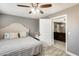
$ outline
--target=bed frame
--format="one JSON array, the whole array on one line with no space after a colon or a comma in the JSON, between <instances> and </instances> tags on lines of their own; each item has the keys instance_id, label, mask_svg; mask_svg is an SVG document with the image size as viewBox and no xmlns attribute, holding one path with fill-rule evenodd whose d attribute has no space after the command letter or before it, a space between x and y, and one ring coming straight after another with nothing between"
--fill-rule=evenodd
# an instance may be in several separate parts
<instances>
[{"instance_id":1,"label":"bed frame","mask_svg":"<svg viewBox=\"0 0 79 59\"><path fill-rule=\"evenodd\" d=\"M5 27L0 29L0 39L4 38L3 37L3 34L6 32L20 32L24 31L29 32L29 28L23 25L24 24L17 23L13 23Z\"/></svg>"}]
</instances>

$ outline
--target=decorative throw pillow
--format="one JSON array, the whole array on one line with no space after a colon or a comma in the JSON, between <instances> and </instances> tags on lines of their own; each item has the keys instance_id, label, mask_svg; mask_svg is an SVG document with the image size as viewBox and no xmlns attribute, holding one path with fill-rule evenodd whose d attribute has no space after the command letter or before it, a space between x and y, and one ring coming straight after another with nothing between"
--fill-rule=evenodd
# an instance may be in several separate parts
<instances>
[{"instance_id":1,"label":"decorative throw pillow","mask_svg":"<svg viewBox=\"0 0 79 59\"><path fill-rule=\"evenodd\" d=\"M10 34L11 33L7 32L5 33L4 34L4 39L9 39L10 38Z\"/></svg>"},{"instance_id":2,"label":"decorative throw pillow","mask_svg":"<svg viewBox=\"0 0 79 59\"><path fill-rule=\"evenodd\" d=\"M15 39L18 38L18 33L10 33L10 37L11 39Z\"/></svg>"},{"instance_id":3,"label":"decorative throw pillow","mask_svg":"<svg viewBox=\"0 0 79 59\"><path fill-rule=\"evenodd\" d=\"M14 39L18 38L18 33L15 33L7 32L5 33L4 34L4 39Z\"/></svg>"},{"instance_id":4,"label":"decorative throw pillow","mask_svg":"<svg viewBox=\"0 0 79 59\"><path fill-rule=\"evenodd\" d=\"M19 32L20 36L20 38L23 38L28 36L29 35L28 32L22 31L24 32Z\"/></svg>"}]
</instances>

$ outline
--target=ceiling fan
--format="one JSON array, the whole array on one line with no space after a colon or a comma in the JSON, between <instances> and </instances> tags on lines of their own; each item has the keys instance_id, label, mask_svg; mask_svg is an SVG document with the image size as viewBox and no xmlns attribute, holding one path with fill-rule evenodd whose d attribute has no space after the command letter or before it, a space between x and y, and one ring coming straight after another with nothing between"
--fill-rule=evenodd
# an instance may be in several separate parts
<instances>
[{"instance_id":1,"label":"ceiling fan","mask_svg":"<svg viewBox=\"0 0 79 59\"><path fill-rule=\"evenodd\" d=\"M49 7L52 7L52 4L31 3L31 6L28 6L28 5L21 5L21 4L16 5L19 7L26 7L29 8L32 7L32 9L29 11L29 14L32 14L32 13L41 13L41 14L44 14L44 12L41 10L39 8L49 8ZM38 7L40 7L38 8Z\"/></svg>"}]
</instances>

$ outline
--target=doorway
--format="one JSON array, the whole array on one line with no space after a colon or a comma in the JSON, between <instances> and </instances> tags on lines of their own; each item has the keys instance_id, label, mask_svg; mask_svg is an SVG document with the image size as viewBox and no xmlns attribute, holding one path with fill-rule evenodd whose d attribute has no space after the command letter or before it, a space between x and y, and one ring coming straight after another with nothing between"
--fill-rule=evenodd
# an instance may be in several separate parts
<instances>
[{"instance_id":1,"label":"doorway","mask_svg":"<svg viewBox=\"0 0 79 59\"><path fill-rule=\"evenodd\" d=\"M53 36L54 45L57 49L58 48L66 52L67 46L67 38L66 40L67 36L66 33L67 35L67 16L66 15L62 15L62 16L55 17L51 20L53 21L52 24L52 28L53 32L52 30Z\"/></svg>"}]
</instances>

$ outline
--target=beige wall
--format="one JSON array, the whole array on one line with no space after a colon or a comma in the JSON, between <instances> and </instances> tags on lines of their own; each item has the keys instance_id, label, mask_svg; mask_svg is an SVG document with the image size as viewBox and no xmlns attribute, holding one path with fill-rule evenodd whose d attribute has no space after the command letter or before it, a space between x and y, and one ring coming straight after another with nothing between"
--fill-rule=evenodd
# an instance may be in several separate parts
<instances>
[{"instance_id":1,"label":"beige wall","mask_svg":"<svg viewBox=\"0 0 79 59\"><path fill-rule=\"evenodd\" d=\"M67 25L67 29L69 33L70 31L70 35L68 35L67 42L67 49L68 51L73 53L77 55L79 55L79 5L76 5L76 6L69 8L60 12L58 12L54 14L48 16L48 18L52 18L57 16L61 16L62 15L67 14L67 22L68 20Z\"/></svg>"},{"instance_id":2,"label":"beige wall","mask_svg":"<svg viewBox=\"0 0 79 59\"><path fill-rule=\"evenodd\" d=\"M31 19L26 18L22 17L15 16L7 15L0 15L0 29L1 29L13 23L19 23L25 25L25 27L26 27L30 28L30 32L32 33L40 31L39 30L39 20Z\"/></svg>"}]
</instances>

